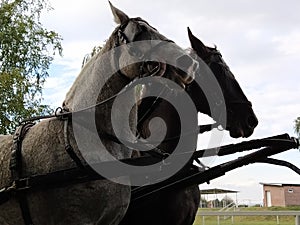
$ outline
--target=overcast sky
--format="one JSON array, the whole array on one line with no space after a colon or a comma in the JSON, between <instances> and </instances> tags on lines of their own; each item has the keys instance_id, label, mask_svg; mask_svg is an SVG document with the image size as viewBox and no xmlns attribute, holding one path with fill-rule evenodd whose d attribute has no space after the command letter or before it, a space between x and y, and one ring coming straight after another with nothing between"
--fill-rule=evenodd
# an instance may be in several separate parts
<instances>
[{"instance_id":1,"label":"overcast sky","mask_svg":"<svg viewBox=\"0 0 300 225\"><path fill-rule=\"evenodd\" d=\"M251 138L260 138L288 132L293 137L294 120L300 115L300 18L300 2L296 0L196 0L185 1L181 0L153 0L149 1L141 0L111 0L114 5L125 12L131 17L139 16L146 20L163 34L185 48L189 47L186 29L188 25L195 35L209 46L217 45L248 98L253 104L254 110L259 120L259 124ZM64 57L56 58L50 70L50 76L46 82L44 94L45 102L55 107L60 106L67 92L80 70L83 57L96 45L102 44L109 36L115 27L109 6L108 1L98 0L72 1L50 0L54 9L42 17L43 24L48 28L56 31L63 36ZM258 182L277 182L300 183L300 177L288 169L272 166L256 164L241 168L227 174L221 178L212 181L210 185L201 185L201 188L226 188L240 191L238 197L240 201L262 202L262 189ZM294 163L300 167L300 154L297 149L278 155L277 158L284 159ZM244 139L232 140L227 133L223 144L242 141ZM218 158L209 162L209 166L221 162ZM240 155L236 155L225 159L232 159Z\"/></svg>"}]
</instances>

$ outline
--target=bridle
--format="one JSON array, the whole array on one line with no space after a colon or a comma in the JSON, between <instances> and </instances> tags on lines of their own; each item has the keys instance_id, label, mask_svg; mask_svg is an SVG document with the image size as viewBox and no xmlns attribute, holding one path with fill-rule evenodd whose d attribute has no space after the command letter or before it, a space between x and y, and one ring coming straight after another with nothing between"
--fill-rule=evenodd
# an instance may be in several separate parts
<instances>
[{"instance_id":1,"label":"bridle","mask_svg":"<svg viewBox=\"0 0 300 225\"><path fill-rule=\"evenodd\" d=\"M224 72L224 76L226 76L226 71L230 69L229 68L226 63L222 60L222 54L216 48L209 48L209 52L207 56L203 59L206 64L211 68L211 67L213 63L218 64L222 69L223 74ZM252 103L248 100L247 99L243 100L225 100L225 103L223 102L222 97L217 94L215 94L214 98L216 102L215 103L216 107L224 105L224 104L229 108L229 112L234 105L244 105L250 107L252 107Z\"/></svg>"},{"instance_id":2,"label":"bridle","mask_svg":"<svg viewBox=\"0 0 300 225\"><path fill-rule=\"evenodd\" d=\"M139 18L133 18L120 25L115 32L115 36L118 38L115 41L114 49L122 45L127 45L127 50L130 56L138 58L140 62L142 62L139 73L136 77L141 78L151 76L155 76L161 70L162 64L159 62L157 62L157 66L154 69L150 70L148 68L150 61L148 61L150 58L151 54L160 48L168 43L173 43L175 42L171 40L166 38L162 39L159 43L152 47L145 53L141 51L137 48L134 48L131 44L131 43L136 41L136 39L143 31L140 24L138 23L142 22L156 31L157 30L153 27L146 21L138 17ZM135 33L135 37L131 42L125 33L125 30L130 21L131 22L135 24L139 27L140 33L139 31L136 35ZM115 64L118 69L117 73L128 80L131 81L120 69L119 63L120 51L117 51L118 54L114 54L114 58Z\"/></svg>"},{"instance_id":3,"label":"bridle","mask_svg":"<svg viewBox=\"0 0 300 225\"><path fill-rule=\"evenodd\" d=\"M114 54L114 63L117 70L116 75L126 79L125 80L129 82L121 91L106 99L92 106L79 110L75 112L69 112L63 109L57 114L61 117L71 116L73 114L84 112L103 105L117 98L117 97L130 91L132 87L135 87L136 83L139 84L139 79L145 77L154 77L160 71L161 67L161 63L158 62L158 65L151 70L148 69L148 64L151 61L146 61L150 58L151 54L168 43L174 41L167 39L161 41L145 53L144 53L137 48L133 48L130 44L131 43L129 39L126 35L124 31L130 20L139 26L139 22L143 22L155 30L156 29L140 18L133 18L119 26L114 33L116 38L114 48L116 48L122 45L127 45L128 49L128 53L133 57L137 58L142 62L139 70L139 74L132 79L127 76L123 74L119 66L119 54ZM106 132L100 132L101 137L109 139L114 142L120 144L126 143L128 147L133 149L140 144L145 144L145 143L139 143L136 139L133 143L129 141L125 140L120 140L120 138ZM156 157L165 158L167 153L155 147L152 148L154 149L149 151L149 154ZM170 88L166 86L161 89L161 93ZM120 51L116 51L115 53L120 53ZM157 96L156 99L157 100L160 96ZM146 144L151 145L151 143L147 143ZM137 134L137 140L139 137ZM136 41L134 39L132 42ZM143 30L140 31L143 32Z\"/></svg>"}]
</instances>

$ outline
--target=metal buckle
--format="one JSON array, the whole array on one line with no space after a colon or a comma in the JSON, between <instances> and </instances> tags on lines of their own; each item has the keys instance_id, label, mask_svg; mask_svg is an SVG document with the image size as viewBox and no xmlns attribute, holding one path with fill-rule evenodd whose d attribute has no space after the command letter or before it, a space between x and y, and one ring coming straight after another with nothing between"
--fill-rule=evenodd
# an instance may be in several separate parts
<instances>
[{"instance_id":1,"label":"metal buckle","mask_svg":"<svg viewBox=\"0 0 300 225\"><path fill-rule=\"evenodd\" d=\"M30 189L31 187L30 182L30 178L21 178L23 179L19 179L13 182L16 183L12 185L14 185L16 190L18 191Z\"/></svg>"}]
</instances>

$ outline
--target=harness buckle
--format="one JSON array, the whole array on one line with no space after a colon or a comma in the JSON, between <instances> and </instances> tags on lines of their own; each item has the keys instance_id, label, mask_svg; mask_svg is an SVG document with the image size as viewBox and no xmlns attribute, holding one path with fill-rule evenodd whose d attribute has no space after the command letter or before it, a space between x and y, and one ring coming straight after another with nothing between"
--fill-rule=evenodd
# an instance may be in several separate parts
<instances>
[{"instance_id":1,"label":"harness buckle","mask_svg":"<svg viewBox=\"0 0 300 225\"><path fill-rule=\"evenodd\" d=\"M31 188L30 179L31 178L24 178L14 181L15 184L12 185L14 185L16 190L19 191L21 191L26 190Z\"/></svg>"},{"instance_id":2,"label":"harness buckle","mask_svg":"<svg viewBox=\"0 0 300 225\"><path fill-rule=\"evenodd\" d=\"M70 112L66 109L61 107L57 107L59 108L56 108L55 113L54 112L55 117L60 119L60 120L64 121L69 119L69 114L66 113Z\"/></svg>"}]
</instances>

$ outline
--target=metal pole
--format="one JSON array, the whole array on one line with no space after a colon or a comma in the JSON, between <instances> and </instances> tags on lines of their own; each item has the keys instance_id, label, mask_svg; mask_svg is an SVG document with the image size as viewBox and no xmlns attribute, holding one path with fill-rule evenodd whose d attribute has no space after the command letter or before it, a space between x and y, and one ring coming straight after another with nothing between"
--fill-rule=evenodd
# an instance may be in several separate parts
<instances>
[{"instance_id":1,"label":"metal pole","mask_svg":"<svg viewBox=\"0 0 300 225\"><path fill-rule=\"evenodd\" d=\"M295 225L300 225L300 215L296 215L295 218Z\"/></svg>"}]
</instances>

